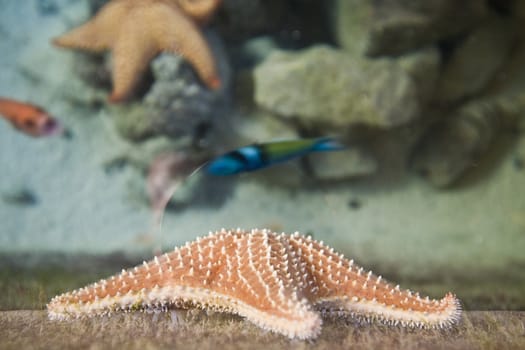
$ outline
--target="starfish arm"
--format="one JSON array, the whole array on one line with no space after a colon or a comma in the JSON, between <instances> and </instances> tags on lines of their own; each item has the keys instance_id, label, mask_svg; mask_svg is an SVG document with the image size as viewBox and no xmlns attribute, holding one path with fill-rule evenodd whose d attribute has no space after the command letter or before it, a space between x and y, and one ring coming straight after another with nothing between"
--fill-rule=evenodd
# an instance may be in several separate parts
<instances>
[{"instance_id":1,"label":"starfish arm","mask_svg":"<svg viewBox=\"0 0 525 350\"><path fill-rule=\"evenodd\" d=\"M112 54L113 84L113 90L109 98L109 102L119 102L124 100L130 96L144 72L147 68L150 61L159 53L159 49L155 44L148 27L144 22L137 21L136 18L141 14L137 11L126 18L126 22L122 27L122 32L113 46Z\"/></svg>"},{"instance_id":2,"label":"starfish arm","mask_svg":"<svg viewBox=\"0 0 525 350\"><path fill-rule=\"evenodd\" d=\"M317 336L320 331L322 322L319 314L313 311L312 305L302 294L302 290L298 288L296 279L298 268L289 247L285 236L272 235L267 232L251 231L256 235L243 235L235 236L233 245L235 251L227 255L233 257L224 267L231 266L234 272L228 284L234 286L236 292L244 296L235 306L235 312L262 328L283 334L291 338L307 339Z\"/></svg>"},{"instance_id":3,"label":"starfish arm","mask_svg":"<svg viewBox=\"0 0 525 350\"><path fill-rule=\"evenodd\" d=\"M282 334L292 339L311 339L317 337L321 330L322 321L320 315L304 305L295 305L291 307L288 314L283 315L281 310L275 309L265 310L247 305L238 305L232 311L237 314L244 317L251 322L259 327L273 332ZM282 314L277 316L280 312Z\"/></svg>"},{"instance_id":4,"label":"starfish arm","mask_svg":"<svg viewBox=\"0 0 525 350\"><path fill-rule=\"evenodd\" d=\"M120 0L114 0L102 7L95 17L86 23L74 29L63 35L53 39L53 44L57 46L68 48L83 49L97 52L109 49L114 42L118 34L120 23L125 17L131 6L126 1Z\"/></svg>"},{"instance_id":5,"label":"starfish arm","mask_svg":"<svg viewBox=\"0 0 525 350\"><path fill-rule=\"evenodd\" d=\"M416 328L446 328L456 323L460 319L461 307L457 298L450 293L440 300L423 299L416 293L391 286L380 277L364 270L320 242L295 234L291 236L256 230L249 232L223 230L185 245L139 266L88 286L53 298L47 307L51 319L64 319L108 314L114 311L148 309L165 310L171 307L183 308L192 307L235 313L244 317L262 328L283 334L291 338L308 339L315 338L321 330L321 315L347 316L366 321L379 321L387 324Z\"/></svg>"},{"instance_id":6,"label":"starfish arm","mask_svg":"<svg viewBox=\"0 0 525 350\"><path fill-rule=\"evenodd\" d=\"M199 24L203 24L207 23L214 12L220 4L221 4L222 0L176 0L177 4L182 8L184 12Z\"/></svg>"},{"instance_id":7,"label":"starfish arm","mask_svg":"<svg viewBox=\"0 0 525 350\"><path fill-rule=\"evenodd\" d=\"M377 321L391 325L401 325L405 327L433 329L434 328L448 328L455 324L459 321L461 313L461 306L459 300L451 293L447 293L441 300L435 300L421 297L417 294L413 294L409 291L400 291L398 300L393 300L391 305L380 301L376 298L368 299L359 299L355 297L349 298L340 298L338 301L344 300L343 307L345 312L349 315L358 319L368 321Z\"/></svg>"},{"instance_id":8,"label":"starfish arm","mask_svg":"<svg viewBox=\"0 0 525 350\"><path fill-rule=\"evenodd\" d=\"M307 247L308 251L307 256L309 272L317 282L317 288L314 296L316 307L325 313L346 313L354 317L369 320L377 319L386 323L402 322L404 326L431 328L441 328L449 326L457 322L461 312L461 305L455 296L449 293L442 300L434 300L427 297L423 298L416 293L391 285L379 276L375 276L371 271L367 271L346 259L321 243L308 238L295 237L291 240L293 245Z\"/></svg>"},{"instance_id":9,"label":"starfish arm","mask_svg":"<svg viewBox=\"0 0 525 350\"><path fill-rule=\"evenodd\" d=\"M129 310L170 306L185 308L194 306L235 313L264 329L283 334L291 338L307 339L316 337L320 331L322 322L320 316L305 298L300 299L300 295L295 288L293 262L288 261L286 249L276 236L259 235L254 238L250 235L234 234L221 234L216 241L209 237L197 240L198 245L186 246L164 255L133 269L123 271L119 274L76 291L64 294L53 299L48 305L48 312L52 319L63 319L104 314L119 310ZM285 273L278 267L290 265L290 273Z\"/></svg>"},{"instance_id":10,"label":"starfish arm","mask_svg":"<svg viewBox=\"0 0 525 350\"><path fill-rule=\"evenodd\" d=\"M182 55L194 68L197 74L204 83L211 89L216 89L220 87L220 80L215 63L215 60L208 44L196 24L186 17L179 7L163 4L163 6L159 5L154 10L152 14L157 20L151 24L151 28L157 41L157 45L164 51Z\"/></svg>"}]
</instances>

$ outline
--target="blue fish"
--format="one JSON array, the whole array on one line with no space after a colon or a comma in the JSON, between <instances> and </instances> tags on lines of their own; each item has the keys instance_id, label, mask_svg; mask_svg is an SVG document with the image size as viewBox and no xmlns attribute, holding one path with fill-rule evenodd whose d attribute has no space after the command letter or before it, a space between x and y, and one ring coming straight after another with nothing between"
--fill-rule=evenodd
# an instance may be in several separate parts
<instances>
[{"instance_id":1,"label":"blue fish","mask_svg":"<svg viewBox=\"0 0 525 350\"><path fill-rule=\"evenodd\" d=\"M227 153L212 160L205 166L208 174L220 176L231 175L246 172L254 171L296 158L303 156L312 152L333 151L345 149L345 147L335 139L328 137L323 138L307 139L280 141L245 146Z\"/></svg>"}]
</instances>

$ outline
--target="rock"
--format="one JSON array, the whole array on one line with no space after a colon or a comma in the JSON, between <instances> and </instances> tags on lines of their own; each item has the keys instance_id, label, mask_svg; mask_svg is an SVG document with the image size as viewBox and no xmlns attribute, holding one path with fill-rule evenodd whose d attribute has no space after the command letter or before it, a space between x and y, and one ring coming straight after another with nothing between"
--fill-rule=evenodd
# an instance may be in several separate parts
<instances>
[{"instance_id":1,"label":"rock","mask_svg":"<svg viewBox=\"0 0 525 350\"><path fill-rule=\"evenodd\" d=\"M421 174L433 185L439 187L445 187L453 184L481 156L487 151L496 135L504 129L513 132L518 131L525 123L525 96L523 92L525 87L525 70L523 63L525 56L525 42L522 38L513 48L506 62L491 81L489 85L483 89L482 99L474 100L461 106L449 116L444 116L435 119L439 121L424 134L414 148L410 162L411 169Z\"/></svg>"},{"instance_id":2,"label":"rock","mask_svg":"<svg viewBox=\"0 0 525 350\"><path fill-rule=\"evenodd\" d=\"M235 131L236 137L241 145L258 142L265 142L277 140L292 139L296 139L300 137L296 129L291 125L282 120L276 118L272 115L263 111L254 111L248 115L243 115L235 114L232 121L235 126Z\"/></svg>"},{"instance_id":3,"label":"rock","mask_svg":"<svg viewBox=\"0 0 525 350\"><path fill-rule=\"evenodd\" d=\"M131 104L114 106L108 106L109 109L117 130L121 136L128 140L136 142L143 141L154 136L156 132L153 126L153 121L147 119L152 110L143 105L132 103ZM153 116L157 115L155 112Z\"/></svg>"},{"instance_id":4,"label":"rock","mask_svg":"<svg viewBox=\"0 0 525 350\"><path fill-rule=\"evenodd\" d=\"M221 142L214 145L214 150L217 154L224 153L235 148L256 143L262 143L280 140L291 140L300 138L298 131L291 124L284 121L267 112L256 109L251 111L234 112L230 119L232 126L231 138L221 138ZM263 170L251 173L249 177L269 186L277 186L289 188L299 188L304 185L304 171L299 161L289 161Z\"/></svg>"},{"instance_id":5,"label":"rock","mask_svg":"<svg viewBox=\"0 0 525 350\"><path fill-rule=\"evenodd\" d=\"M406 72L417 87L417 99L422 107L434 98L437 83L439 78L441 61L440 58L440 54L436 48L428 48L417 51L417 53L401 56L396 61L402 69Z\"/></svg>"},{"instance_id":6,"label":"rock","mask_svg":"<svg viewBox=\"0 0 525 350\"><path fill-rule=\"evenodd\" d=\"M364 56L368 49L370 37L369 33L372 26L373 18L373 13L372 2L367 0L336 0L333 9L333 30L337 44L343 49L348 52L358 56Z\"/></svg>"},{"instance_id":7,"label":"rock","mask_svg":"<svg viewBox=\"0 0 525 350\"><path fill-rule=\"evenodd\" d=\"M355 148L351 148L347 150L332 152L315 153L308 156L308 160L314 176L320 180L334 181L348 179L361 176L370 175L376 172L378 166L376 160L371 156L362 150Z\"/></svg>"},{"instance_id":8,"label":"rock","mask_svg":"<svg viewBox=\"0 0 525 350\"><path fill-rule=\"evenodd\" d=\"M492 96L505 96L509 97L516 96L523 96L523 91L525 91L525 67L523 63L525 59L525 38L518 34L518 37L510 55L503 66L498 71L494 78L485 89L484 94Z\"/></svg>"},{"instance_id":9,"label":"rock","mask_svg":"<svg viewBox=\"0 0 525 350\"><path fill-rule=\"evenodd\" d=\"M367 54L371 56L392 55L399 55L425 46L434 44L439 40L458 35L466 32L482 20L488 12L484 1L474 0L468 0L459 2L454 0L434 0L428 1L406 0L378 1L366 0L366 4L360 6L373 6L374 18L370 29L369 40L367 47Z\"/></svg>"},{"instance_id":10,"label":"rock","mask_svg":"<svg viewBox=\"0 0 525 350\"><path fill-rule=\"evenodd\" d=\"M126 138L133 141L141 141L147 138L159 135L164 135L174 138L197 135L208 130L224 112L228 104L231 73L225 54L217 38L208 36L212 45L223 87L217 91L211 91L202 85L190 67L182 57L169 54L162 54L153 61L151 66L154 78L154 83L144 97L142 103L135 103L123 106L116 106L112 107L118 131Z\"/></svg>"},{"instance_id":11,"label":"rock","mask_svg":"<svg viewBox=\"0 0 525 350\"><path fill-rule=\"evenodd\" d=\"M468 34L461 44L455 49L447 62L439 81L436 94L439 100L445 102L454 102L474 95L482 91L506 61L515 43L515 25L511 20L495 17L485 21L477 28Z\"/></svg>"},{"instance_id":12,"label":"rock","mask_svg":"<svg viewBox=\"0 0 525 350\"><path fill-rule=\"evenodd\" d=\"M517 99L498 98L481 102L477 101L466 104L457 110L451 117L439 122L428 130L416 146L410 161L410 168L422 176L433 185L437 187L446 187L451 185L471 166L476 163L478 159L489 147L495 136L503 127L515 123L516 117L525 111L524 104Z\"/></svg>"},{"instance_id":13,"label":"rock","mask_svg":"<svg viewBox=\"0 0 525 350\"><path fill-rule=\"evenodd\" d=\"M400 55L419 48L432 45L439 40L467 32L470 28L483 19L487 12L485 3L477 0L470 0L459 3L452 0L434 0L430 1L398 0L384 1L362 0L337 0L334 6L333 16L334 30L336 41L344 50L359 55L379 56L386 55Z\"/></svg>"},{"instance_id":14,"label":"rock","mask_svg":"<svg viewBox=\"0 0 525 350\"><path fill-rule=\"evenodd\" d=\"M435 84L434 75L437 70L437 57L427 79L421 79L421 73L417 68L418 59L414 57L412 62L404 62L388 59L369 61L326 46L319 45L299 52L276 51L255 69L255 100L258 105L294 122L307 129L316 128L317 133L342 132L351 125L360 124L385 128L401 125L417 118L424 103L420 92ZM431 65L426 52L422 59L425 64Z\"/></svg>"}]
</instances>

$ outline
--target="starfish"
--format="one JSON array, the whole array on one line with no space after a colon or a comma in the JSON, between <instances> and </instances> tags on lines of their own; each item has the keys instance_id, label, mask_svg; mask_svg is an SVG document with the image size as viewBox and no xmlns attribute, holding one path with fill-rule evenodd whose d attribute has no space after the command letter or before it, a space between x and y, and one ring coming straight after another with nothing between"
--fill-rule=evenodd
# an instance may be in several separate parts
<instances>
[{"instance_id":1,"label":"starfish","mask_svg":"<svg viewBox=\"0 0 525 350\"><path fill-rule=\"evenodd\" d=\"M175 0L178 5L183 9L183 11L199 24L206 24L209 20L211 16L220 4L221 4L222 0Z\"/></svg>"},{"instance_id":2,"label":"starfish","mask_svg":"<svg viewBox=\"0 0 525 350\"><path fill-rule=\"evenodd\" d=\"M240 315L262 328L280 333L290 338L313 339L321 332L322 316L352 317L358 320L373 321L413 328L448 328L459 321L461 310L459 300L450 293L440 300L423 299L416 293L391 285L382 278L364 270L322 243L297 233L290 235L273 233L267 230L229 231L223 229L158 257L137 267L123 271L119 274L77 290L57 296L47 305L50 319L66 319L108 314L119 311L197 307L222 312L227 312Z\"/></svg>"},{"instance_id":3,"label":"starfish","mask_svg":"<svg viewBox=\"0 0 525 350\"><path fill-rule=\"evenodd\" d=\"M113 102L119 102L125 100L131 93L150 61L158 54L163 51L179 54L186 58L192 65L203 82L212 90L221 87L213 56L209 47L191 16L196 16L196 21L204 21L218 5L217 0L198 0L197 4L201 3L201 8L197 8L195 4L188 0L112 0L101 8L92 20L53 40L54 44L61 47L80 49L96 52L100 52L110 49L113 54L113 90L109 100Z\"/></svg>"}]
</instances>

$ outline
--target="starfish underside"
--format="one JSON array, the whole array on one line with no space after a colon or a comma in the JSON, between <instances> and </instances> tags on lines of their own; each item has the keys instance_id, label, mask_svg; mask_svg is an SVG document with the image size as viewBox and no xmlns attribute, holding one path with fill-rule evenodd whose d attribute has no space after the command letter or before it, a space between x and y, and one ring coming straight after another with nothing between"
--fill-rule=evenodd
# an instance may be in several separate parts
<instances>
[{"instance_id":1,"label":"starfish underside","mask_svg":"<svg viewBox=\"0 0 525 350\"><path fill-rule=\"evenodd\" d=\"M220 86L220 80L217 73L214 59L208 45L191 16L196 16L197 22L209 17L218 4L217 0L200 0L205 3L213 2L214 7L209 6L205 9L193 8L186 4L187 0L178 0L180 7L175 0L112 0L102 8L92 20L53 40L54 44L61 47L79 49L97 52L111 50L113 54L113 91L110 97L110 101L115 102L124 100L131 94L152 58L163 51L181 55L188 60L204 83L213 90ZM195 12L188 14L184 9Z\"/></svg>"},{"instance_id":2,"label":"starfish underside","mask_svg":"<svg viewBox=\"0 0 525 350\"><path fill-rule=\"evenodd\" d=\"M315 338L321 330L322 316L351 317L356 319L415 328L447 328L458 322L461 311L459 300L450 293L440 300L432 300L390 284L380 277L364 270L320 242L297 234L290 235L273 233L267 230L237 231L221 230L160 256L149 262L83 288L53 298L47 307L51 319L64 319L107 314L123 310L184 308L193 307L238 314L262 328L277 332L292 338L306 339Z\"/></svg>"}]
</instances>

